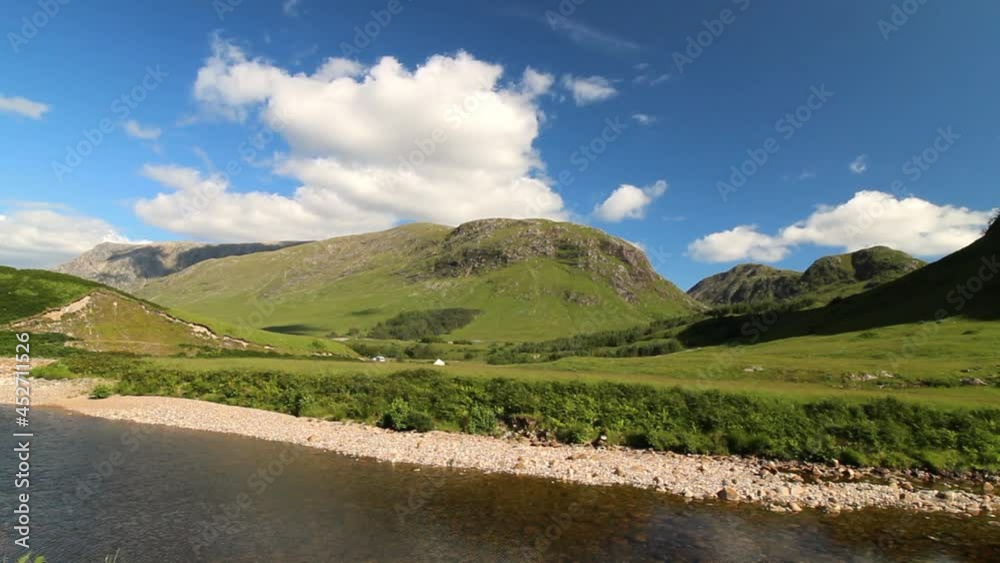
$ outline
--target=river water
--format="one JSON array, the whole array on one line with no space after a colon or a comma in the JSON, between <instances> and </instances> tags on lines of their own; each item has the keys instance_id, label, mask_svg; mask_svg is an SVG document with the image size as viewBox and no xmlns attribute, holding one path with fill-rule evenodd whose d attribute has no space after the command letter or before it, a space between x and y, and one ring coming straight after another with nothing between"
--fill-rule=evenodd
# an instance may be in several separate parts
<instances>
[{"instance_id":1,"label":"river water","mask_svg":"<svg viewBox=\"0 0 1000 563\"><path fill-rule=\"evenodd\" d=\"M1000 530L983 518L971 519L879 511L831 516L809 512L793 516L773 514L758 508L684 502L658 493L621 487L586 487L545 480L358 460L320 451L241 437L99 420L56 410L36 409L31 412L30 543L35 554L45 555L49 563L101 561L117 553L119 562L260 561L288 562L553 561L1000 561ZM0 560L13 560L23 552L13 550L15 446L7 431L0 466L3 476ZM14 432L12 408L4 407L0 424Z\"/></svg>"}]
</instances>

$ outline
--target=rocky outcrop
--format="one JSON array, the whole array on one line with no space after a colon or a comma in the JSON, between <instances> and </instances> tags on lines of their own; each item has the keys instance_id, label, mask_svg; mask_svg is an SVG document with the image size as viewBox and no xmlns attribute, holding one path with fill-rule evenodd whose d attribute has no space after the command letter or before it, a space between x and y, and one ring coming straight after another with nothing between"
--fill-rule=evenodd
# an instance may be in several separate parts
<instances>
[{"instance_id":1,"label":"rocky outcrop","mask_svg":"<svg viewBox=\"0 0 1000 563\"><path fill-rule=\"evenodd\" d=\"M453 230L444 241L432 268L433 275L445 277L473 276L536 258L547 258L587 272L607 283L626 301L637 302L643 293L663 291L666 282L653 268L644 252L631 243L591 228L569 223L560 223L538 219L521 220L505 219L484 219L463 224Z\"/></svg>"},{"instance_id":2,"label":"rocky outcrop","mask_svg":"<svg viewBox=\"0 0 1000 563\"><path fill-rule=\"evenodd\" d=\"M56 267L55 271L91 280L126 291L132 292L144 286L149 280L167 276L207 260L271 251L303 243L289 242L231 244L213 244L189 242L167 242L163 243L135 245L112 243L103 243L68 263Z\"/></svg>"},{"instance_id":3,"label":"rocky outcrop","mask_svg":"<svg viewBox=\"0 0 1000 563\"><path fill-rule=\"evenodd\" d=\"M724 305L788 299L799 295L802 291L799 281L801 276L798 272L777 269L769 266L757 264L747 264L737 266L729 271L706 278L693 287L688 293L692 297L702 302L717 305Z\"/></svg>"}]
</instances>

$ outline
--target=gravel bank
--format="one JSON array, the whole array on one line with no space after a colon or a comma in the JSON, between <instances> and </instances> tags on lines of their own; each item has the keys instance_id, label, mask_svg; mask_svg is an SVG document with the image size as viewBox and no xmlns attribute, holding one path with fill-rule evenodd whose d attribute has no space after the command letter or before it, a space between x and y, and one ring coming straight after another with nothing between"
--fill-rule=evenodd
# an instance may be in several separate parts
<instances>
[{"instance_id":1,"label":"gravel bank","mask_svg":"<svg viewBox=\"0 0 1000 563\"><path fill-rule=\"evenodd\" d=\"M88 395L90 390L95 384L97 380L87 379L59 381L30 378L31 404L36 406L54 403L63 399ZM15 382L14 375L16 362L11 358L0 358L0 404L15 404ZM54 360L32 359L31 367L35 368L50 364Z\"/></svg>"},{"instance_id":2,"label":"gravel bank","mask_svg":"<svg viewBox=\"0 0 1000 563\"><path fill-rule=\"evenodd\" d=\"M818 509L833 513L870 508L900 508L915 511L994 516L1000 513L1000 497L954 489L934 490L914 485L893 475L882 475L879 482L858 481L876 476L876 472L792 464L777 464L752 458L693 456L622 449L598 449L588 446L552 446L532 444L526 440L509 440L440 432L422 434L398 433L356 423L329 422L258 410L183 399L154 397L116 397L98 401L79 396L82 382L36 382L32 384L35 390L52 388L42 402L94 417L240 435L273 441L286 442L374 460L525 475L596 485L625 485L654 489L693 500L713 500L756 503L776 512L796 512L806 509ZM10 402L12 382L0 383L0 402ZM41 402L33 394L33 405ZM836 482L825 479L836 475Z\"/></svg>"}]
</instances>

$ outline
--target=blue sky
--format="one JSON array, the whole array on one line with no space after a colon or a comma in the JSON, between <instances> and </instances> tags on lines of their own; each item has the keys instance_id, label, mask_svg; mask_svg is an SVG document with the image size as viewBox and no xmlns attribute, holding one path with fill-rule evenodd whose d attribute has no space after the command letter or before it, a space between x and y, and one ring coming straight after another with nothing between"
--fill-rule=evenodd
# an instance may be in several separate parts
<instances>
[{"instance_id":1,"label":"blue sky","mask_svg":"<svg viewBox=\"0 0 1000 563\"><path fill-rule=\"evenodd\" d=\"M819 256L885 243L933 259L971 242L998 203L994 169L1000 145L997 59L1000 43L991 24L1000 14L996 3L872 0L830 3L750 0L692 2L516 1L346 1L90 2L46 2L12 1L0 16L0 167L6 172L0 198L0 264L50 266L104 240L259 240L315 238L379 229L416 219L452 224L479 217L539 215L590 224L643 246L660 272L684 288L739 261L760 261L801 270ZM737 189L732 167L753 171ZM259 147L248 151L247 140L264 131ZM67 150L94 147L77 161ZM425 143L419 164L409 155ZM231 161L237 173L219 177ZM104 119L111 132L96 135ZM755 153L763 165L745 163Z\"/></svg>"}]
</instances>

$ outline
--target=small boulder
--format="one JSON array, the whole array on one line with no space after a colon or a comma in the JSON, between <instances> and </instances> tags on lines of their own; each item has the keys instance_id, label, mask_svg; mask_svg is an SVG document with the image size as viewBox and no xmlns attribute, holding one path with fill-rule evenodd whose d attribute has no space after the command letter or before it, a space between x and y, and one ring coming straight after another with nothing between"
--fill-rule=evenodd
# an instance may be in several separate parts
<instances>
[{"instance_id":1,"label":"small boulder","mask_svg":"<svg viewBox=\"0 0 1000 563\"><path fill-rule=\"evenodd\" d=\"M729 486L725 486L717 493L717 497L721 500L727 502L735 502L739 501L740 497L739 492L734 488Z\"/></svg>"}]
</instances>

